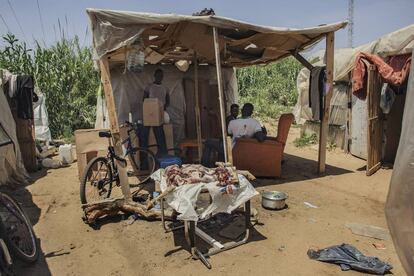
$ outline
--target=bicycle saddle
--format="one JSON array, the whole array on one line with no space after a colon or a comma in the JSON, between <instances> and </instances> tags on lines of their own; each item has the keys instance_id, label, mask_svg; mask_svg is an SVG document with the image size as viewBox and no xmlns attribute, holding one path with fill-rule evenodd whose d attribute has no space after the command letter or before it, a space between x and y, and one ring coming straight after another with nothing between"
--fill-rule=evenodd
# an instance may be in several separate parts
<instances>
[{"instance_id":1,"label":"bicycle saddle","mask_svg":"<svg viewBox=\"0 0 414 276\"><path fill-rule=\"evenodd\" d=\"M110 131L103 131L99 132L99 137L104 138L104 137L106 138L110 138L111 136L111 135Z\"/></svg>"}]
</instances>

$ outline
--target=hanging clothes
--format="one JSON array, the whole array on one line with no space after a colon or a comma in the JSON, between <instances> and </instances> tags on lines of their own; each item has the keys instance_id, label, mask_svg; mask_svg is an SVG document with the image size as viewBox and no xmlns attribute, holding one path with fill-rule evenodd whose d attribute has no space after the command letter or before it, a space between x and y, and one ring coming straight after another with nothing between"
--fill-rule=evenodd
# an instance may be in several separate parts
<instances>
[{"instance_id":1,"label":"hanging clothes","mask_svg":"<svg viewBox=\"0 0 414 276\"><path fill-rule=\"evenodd\" d=\"M37 102L38 98L34 91L34 80L32 76L27 75L17 76L17 86L15 96L17 103L17 116L22 119L34 119L33 106L33 102Z\"/></svg>"},{"instance_id":2,"label":"hanging clothes","mask_svg":"<svg viewBox=\"0 0 414 276\"><path fill-rule=\"evenodd\" d=\"M309 88L309 105L312 110L312 118L315 120L322 120L322 116L323 100L325 85L325 78L326 80L325 71L325 66L316 66L311 70L309 79L310 83Z\"/></svg>"},{"instance_id":3,"label":"hanging clothes","mask_svg":"<svg viewBox=\"0 0 414 276\"><path fill-rule=\"evenodd\" d=\"M411 63L411 57L407 58L404 63L396 62L397 71L391 66L386 63L381 57L361 52L355 59L355 66L352 73L352 93L356 96L361 99L366 99L366 89L364 89L364 78L366 70L363 60L364 59L368 61L376 66L379 73L381 75L385 82L393 84L398 86L402 84L407 78ZM397 68L398 63L402 69Z\"/></svg>"}]
</instances>

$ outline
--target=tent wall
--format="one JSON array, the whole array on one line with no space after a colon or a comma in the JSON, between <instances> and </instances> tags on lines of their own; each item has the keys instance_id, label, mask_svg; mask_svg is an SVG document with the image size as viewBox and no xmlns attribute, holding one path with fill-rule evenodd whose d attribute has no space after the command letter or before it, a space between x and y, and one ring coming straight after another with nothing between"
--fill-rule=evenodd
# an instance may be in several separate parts
<instances>
[{"instance_id":1,"label":"tent wall","mask_svg":"<svg viewBox=\"0 0 414 276\"><path fill-rule=\"evenodd\" d=\"M414 145L414 109L412 108L414 105L414 66L412 63L408 82L408 86L406 96L406 102L404 110L401 135L387 199L385 209L386 216L388 224L394 243L396 250L407 275L414 275L414 264L413 260L414 252L414 204L413 200L414 196ZM414 51L412 56L414 59Z\"/></svg>"},{"instance_id":2,"label":"tent wall","mask_svg":"<svg viewBox=\"0 0 414 276\"><path fill-rule=\"evenodd\" d=\"M12 147L8 146L2 147L0 154L0 185L4 185L9 183L22 184L26 183L26 179L28 175L25 168L21 154L19 143L17 136L16 129L16 124L15 122L5 94L3 90L3 86L4 82L2 72L0 72L0 107L1 113L0 120L0 124L13 143Z\"/></svg>"},{"instance_id":3,"label":"tent wall","mask_svg":"<svg viewBox=\"0 0 414 276\"><path fill-rule=\"evenodd\" d=\"M111 78L118 120L121 123L127 120L137 121L142 119L142 105L144 90L146 86L153 82L153 76L154 72L157 68L161 68L164 72L164 77L163 84L169 88L170 98L170 105L167 109L173 125L174 137L175 144L186 136L186 113L188 108L192 114L194 106L187 106L186 101L185 94L193 94L195 91L185 91L184 86L185 82L190 81L194 82L194 71L191 66L187 72L182 72L172 65L146 65L143 72L139 73L124 72L124 65L119 64L111 66ZM228 111L231 104L237 102L238 97L236 76L233 68L223 68L224 90ZM199 66L199 81L211 85L217 85L217 80L214 66ZM101 115L107 112L104 106L104 101L98 97L97 106L97 114L95 128L104 128L108 127L107 115ZM202 125L206 123L202 121Z\"/></svg>"}]
</instances>

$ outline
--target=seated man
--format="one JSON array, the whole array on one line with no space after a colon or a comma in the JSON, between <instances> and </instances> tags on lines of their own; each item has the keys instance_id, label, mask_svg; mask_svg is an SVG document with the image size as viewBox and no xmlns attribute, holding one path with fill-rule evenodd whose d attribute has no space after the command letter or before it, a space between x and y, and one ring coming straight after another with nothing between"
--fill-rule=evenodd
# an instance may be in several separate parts
<instances>
[{"instance_id":1,"label":"seated man","mask_svg":"<svg viewBox=\"0 0 414 276\"><path fill-rule=\"evenodd\" d=\"M250 117L253 113L254 108L251 103L245 103L242 109L242 117L238 119L230 121L228 128L228 135L232 136L233 146L234 146L236 138L256 138L259 142L263 142L266 138L266 131L264 127L255 119Z\"/></svg>"},{"instance_id":2,"label":"seated man","mask_svg":"<svg viewBox=\"0 0 414 276\"><path fill-rule=\"evenodd\" d=\"M223 143L222 139L210 138L208 138L204 143L204 148L201 161L201 164L206 167L214 167L214 161L212 161L212 153L217 151L218 155L218 160L216 161L224 161L224 152ZM232 104L230 108L230 115L226 117L226 129L228 126L230 121L237 119L237 118L239 114L239 105L237 104Z\"/></svg>"}]
</instances>

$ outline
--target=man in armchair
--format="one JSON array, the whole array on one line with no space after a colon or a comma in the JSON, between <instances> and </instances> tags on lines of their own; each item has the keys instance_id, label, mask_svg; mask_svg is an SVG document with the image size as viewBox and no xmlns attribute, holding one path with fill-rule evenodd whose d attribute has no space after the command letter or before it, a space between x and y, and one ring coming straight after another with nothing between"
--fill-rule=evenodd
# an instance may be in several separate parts
<instances>
[{"instance_id":1,"label":"man in armchair","mask_svg":"<svg viewBox=\"0 0 414 276\"><path fill-rule=\"evenodd\" d=\"M259 121L251 117L253 113L254 108L251 103L245 103L242 108L242 114L241 118L234 120L230 121L228 128L228 133L232 138L232 146L234 146L236 138L256 138L260 142L265 141L267 132L265 128L261 125Z\"/></svg>"}]
</instances>

